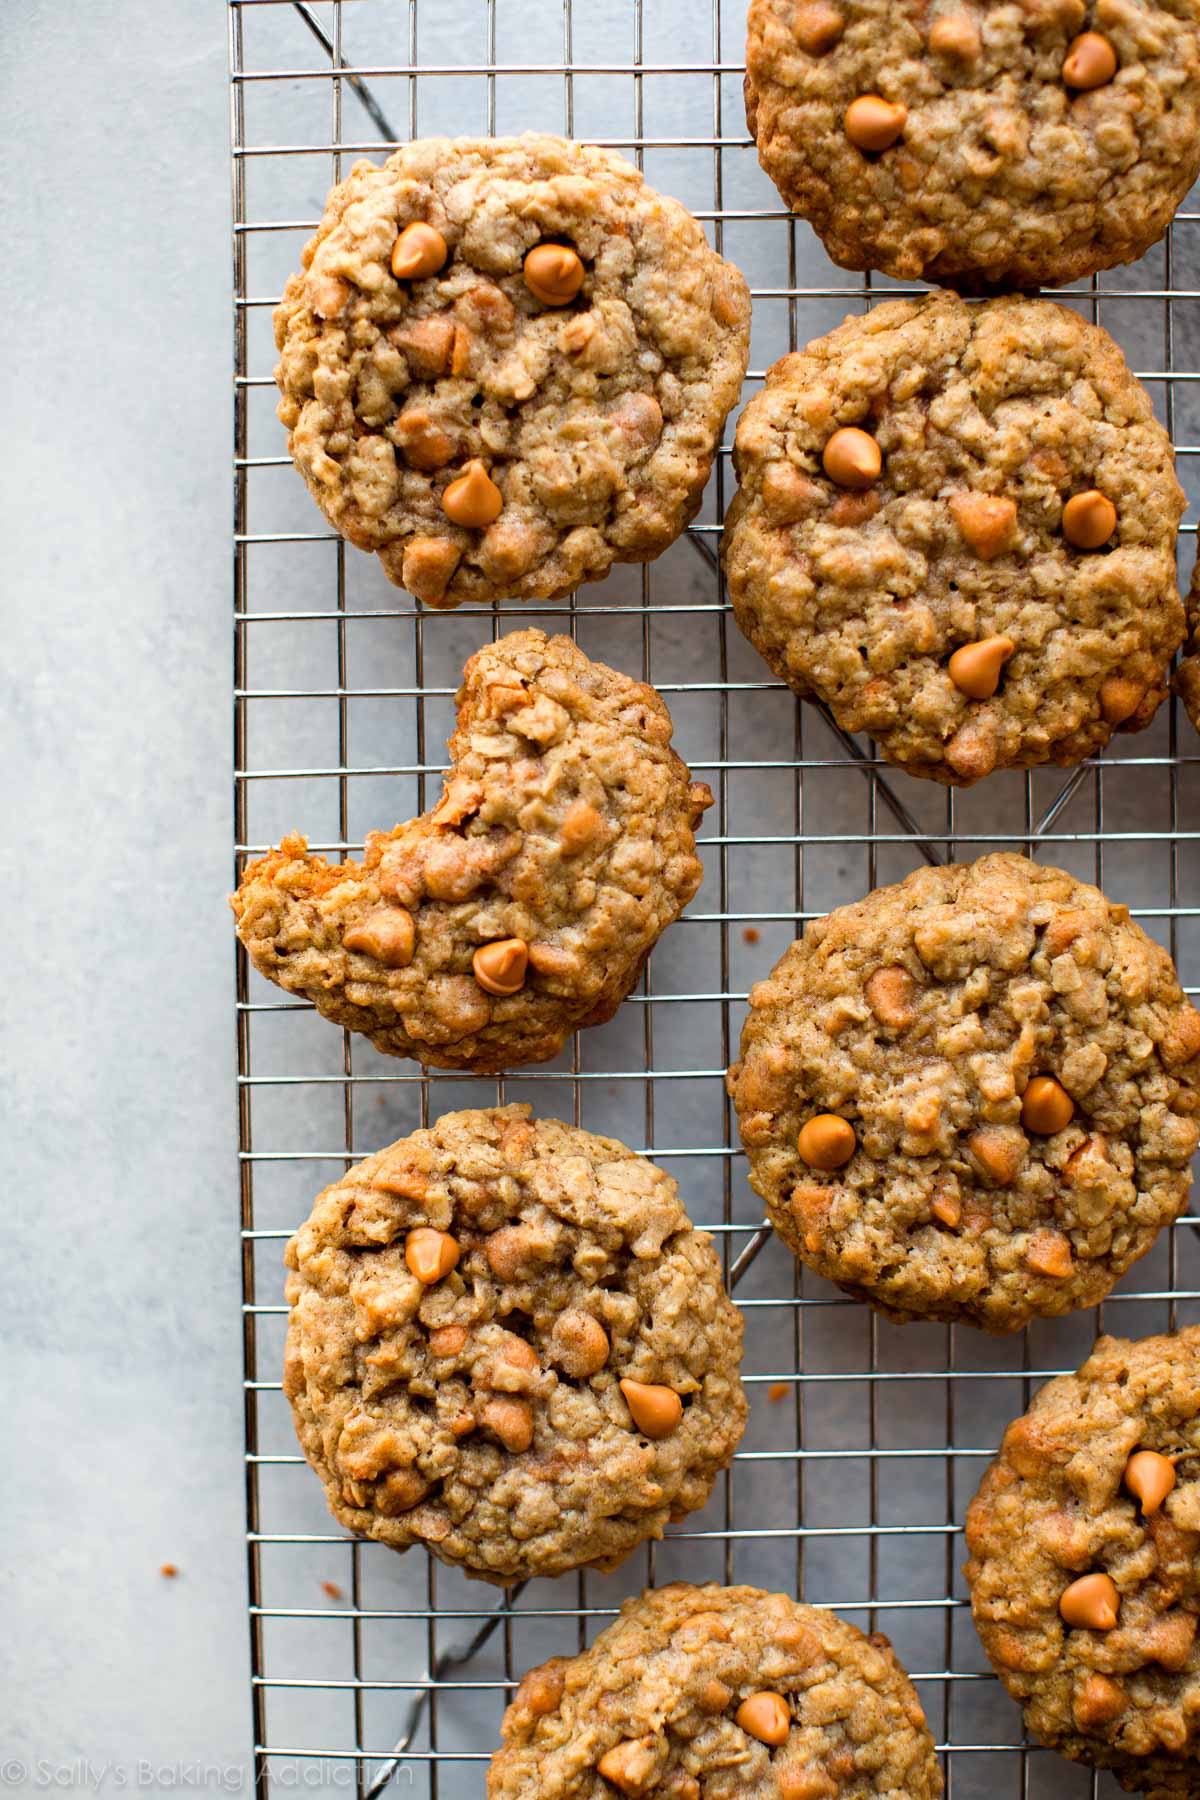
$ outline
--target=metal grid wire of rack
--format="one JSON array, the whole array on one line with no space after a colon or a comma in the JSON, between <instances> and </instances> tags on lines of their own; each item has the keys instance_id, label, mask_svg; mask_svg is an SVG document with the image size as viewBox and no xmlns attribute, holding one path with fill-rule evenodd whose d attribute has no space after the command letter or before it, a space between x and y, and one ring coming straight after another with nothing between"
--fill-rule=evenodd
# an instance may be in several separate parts
<instances>
[{"instance_id":1,"label":"metal grid wire of rack","mask_svg":"<svg viewBox=\"0 0 1200 1800\"><path fill-rule=\"evenodd\" d=\"M256 1776L261 1794L310 1785L452 1797L480 1795L506 1698L527 1666L589 1642L629 1592L681 1576L781 1587L889 1635L916 1680L943 1755L951 1799L1117 1794L1115 1785L1024 1743L1019 1714L986 1668L958 1575L964 1509L1003 1429L1047 1374L1077 1365L1099 1328L1134 1336L1200 1318L1195 1208L1098 1310L997 1341L965 1328L889 1325L805 1273L761 1225L722 1088L750 987L808 920L928 861L1015 846L1098 881L1171 950L1192 993L1200 980L1200 743L1173 704L1148 731L1077 770L1000 775L958 795L895 773L772 680L732 623L715 558L732 482L726 446L696 525L652 566L620 568L567 604L430 612L386 584L376 565L327 531L290 465L275 414L270 309L320 214L326 188L354 162L416 135L549 129L619 148L699 216L717 247L746 271L755 296L750 392L773 359L898 287L836 270L759 171L741 103L745 0L328 0L229 0L235 280L235 723L237 864L296 828L318 848L355 851L367 831L414 815L436 792L461 664L484 639L526 623L570 632L589 653L654 683L671 705L679 750L717 795L703 831L704 885L613 1022L578 1038L557 1062L488 1082L389 1060L237 968L248 1542ZM741 1450L707 1507L613 1573L531 1583L502 1597L425 1558L345 1538L298 1454L279 1380L283 1332L281 1248L320 1188L356 1159L453 1107L517 1098L646 1150L677 1177L692 1219L714 1232L747 1324L745 1374L753 1412ZM1200 450L1200 214L1193 198L1147 258L1063 297L1116 335L1176 441L1181 477L1195 501ZM1195 507L1181 539L1190 566Z\"/></svg>"}]
</instances>

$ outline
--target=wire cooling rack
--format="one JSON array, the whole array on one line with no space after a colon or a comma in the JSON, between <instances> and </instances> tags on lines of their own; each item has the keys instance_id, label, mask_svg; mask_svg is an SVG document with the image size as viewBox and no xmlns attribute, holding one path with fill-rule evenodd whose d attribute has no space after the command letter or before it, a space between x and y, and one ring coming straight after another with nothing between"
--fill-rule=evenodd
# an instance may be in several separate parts
<instances>
[{"instance_id":1,"label":"wire cooling rack","mask_svg":"<svg viewBox=\"0 0 1200 1800\"><path fill-rule=\"evenodd\" d=\"M566 604L429 612L386 583L375 564L327 531L288 461L275 413L270 310L320 215L325 191L355 160L417 135L547 129L618 147L691 208L754 287L751 392L773 359L900 287L836 270L758 170L741 103L745 0L339 0L229 0L235 303L234 557L236 865L298 827L322 850L356 852L366 831L411 817L435 795L462 662L485 639L527 623L572 633L591 654L654 683L669 700L680 751L717 795L703 830L704 885L614 1022L579 1037L556 1063L486 1082L384 1058L257 978L239 955L237 985L248 1559L256 1781L262 1794L312 1787L449 1797L481 1795L504 1704L527 1666L587 1644L629 1592L671 1579L741 1581L785 1589L889 1635L920 1688L954 1799L1118 1794L1114 1784L1023 1743L1019 1714L986 1668L959 1576L964 1509L1003 1429L1046 1375L1077 1365L1099 1328L1136 1336L1200 1318L1195 1214L1180 1221L1101 1309L999 1341L962 1327L889 1325L804 1273L761 1224L722 1088L751 985L810 919L928 861L1017 847L1099 882L1171 950L1192 993L1200 979L1200 741L1174 704L1151 727L1077 770L999 775L959 795L897 774L774 681L731 621L715 555L733 479L725 446L697 524L654 565L619 569ZM676 1176L693 1219L714 1232L745 1319L750 1428L709 1506L613 1573L531 1583L502 1595L412 1551L405 1557L341 1534L297 1451L281 1389L283 1243L321 1188L352 1162L449 1108L517 1098L648 1151ZM1176 441L1181 476L1195 500L1200 439L1200 215L1193 199L1144 261L1062 296L1116 335ZM1190 569L1194 508L1181 539Z\"/></svg>"}]
</instances>

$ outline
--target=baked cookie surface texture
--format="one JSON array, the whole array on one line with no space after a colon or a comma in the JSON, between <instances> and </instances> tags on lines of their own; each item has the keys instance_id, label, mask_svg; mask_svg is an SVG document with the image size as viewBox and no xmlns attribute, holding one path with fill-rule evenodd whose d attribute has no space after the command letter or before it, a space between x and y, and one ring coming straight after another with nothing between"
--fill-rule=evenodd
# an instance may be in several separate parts
<instances>
[{"instance_id":1,"label":"baked cookie surface texture","mask_svg":"<svg viewBox=\"0 0 1200 1800\"><path fill-rule=\"evenodd\" d=\"M1109 334L1056 303L1011 296L975 305L941 292L921 300L888 302L777 362L739 420L734 454L739 486L726 518L724 557L736 621L773 670L799 694L825 701L844 730L870 732L886 759L913 774L961 786L999 769L1075 763L1107 744L1114 731L1144 728L1167 691L1169 663L1185 631L1175 563L1176 530L1184 507L1170 440Z\"/></svg>"},{"instance_id":2,"label":"baked cookie surface texture","mask_svg":"<svg viewBox=\"0 0 1200 1800\"><path fill-rule=\"evenodd\" d=\"M1200 732L1200 562L1194 570L1187 606L1189 633L1175 679L1175 687L1194 726Z\"/></svg>"},{"instance_id":3,"label":"baked cookie surface texture","mask_svg":"<svg viewBox=\"0 0 1200 1800\"><path fill-rule=\"evenodd\" d=\"M520 631L480 650L466 665L445 789L436 807L412 822L368 837L362 862L330 866L295 835L246 869L232 903L239 935L260 974L311 1001L325 1017L368 1036L380 1051L419 1058L430 1064L489 1072L554 1056L575 1029L608 1021L635 981L650 950L701 884L693 831L712 798L670 747L670 715L656 691L586 657L568 638Z\"/></svg>"},{"instance_id":4,"label":"baked cookie surface texture","mask_svg":"<svg viewBox=\"0 0 1200 1800\"><path fill-rule=\"evenodd\" d=\"M1014 854L996 854L967 865L926 867L813 924L752 991L739 1060L728 1076L753 1185L781 1236L808 1267L894 1317L963 1320L999 1333L1096 1303L1185 1206L1200 1128L1200 1015L1186 1002L1169 956L1095 887Z\"/></svg>"},{"instance_id":5,"label":"baked cookie surface texture","mask_svg":"<svg viewBox=\"0 0 1200 1800\"><path fill-rule=\"evenodd\" d=\"M1200 1603L1200 1327L1136 1342L1102 1337L1079 1372L1049 1381L1026 1414L1012 1425L967 1514L967 1572L976 1627L998 1676L1023 1709L1030 1732L1065 1756L1112 1772L1123 1787L1162 1799L1200 1794L1200 1652L1196 1640Z\"/></svg>"},{"instance_id":6,"label":"baked cookie surface texture","mask_svg":"<svg viewBox=\"0 0 1200 1800\"><path fill-rule=\"evenodd\" d=\"M422 1542L440 1558L494 1583L617 1564L638 1544L702 1504L741 1436L747 1410L739 1378L743 1319L726 1294L710 1237L692 1228L671 1177L621 1144L551 1120L534 1120L521 1106L452 1113L359 1164L323 1193L287 1249L289 1318L284 1383L304 1453L324 1483L331 1512L344 1526L401 1550Z\"/></svg>"},{"instance_id":7,"label":"baked cookie surface texture","mask_svg":"<svg viewBox=\"0 0 1200 1800\"><path fill-rule=\"evenodd\" d=\"M748 357L750 300L742 275L710 249L700 226L681 204L652 191L633 166L611 151L532 134L516 139L428 139L401 147L381 168L363 161L329 195L325 215L275 313L280 411L295 463L329 522L359 548L377 553L388 578L432 606L510 598L556 599L620 562L651 560L676 538L696 512L727 413L738 397Z\"/></svg>"},{"instance_id":8,"label":"baked cookie surface texture","mask_svg":"<svg viewBox=\"0 0 1200 1800\"><path fill-rule=\"evenodd\" d=\"M748 121L763 165L790 207L812 222L832 259L846 267L972 286L1058 285L1137 258L1163 234L1200 170L1200 9L1195 0L1015 0L898 5L892 0L750 0L745 91Z\"/></svg>"},{"instance_id":9,"label":"baked cookie surface texture","mask_svg":"<svg viewBox=\"0 0 1200 1800\"><path fill-rule=\"evenodd\" d=\"M625 1601L618 1617L583 1654L546 1663L525 1676L503 1720L503 1744L488 1770L488 1800L607 1800L614 1792L633 1800L652 1795L671 1800L905 1800L938 1800L942 1778L918 1696L883 1636L866 1637L835 1614L749 1587L691 1586L680 1582Z\"/></svg>"}]
</instances>

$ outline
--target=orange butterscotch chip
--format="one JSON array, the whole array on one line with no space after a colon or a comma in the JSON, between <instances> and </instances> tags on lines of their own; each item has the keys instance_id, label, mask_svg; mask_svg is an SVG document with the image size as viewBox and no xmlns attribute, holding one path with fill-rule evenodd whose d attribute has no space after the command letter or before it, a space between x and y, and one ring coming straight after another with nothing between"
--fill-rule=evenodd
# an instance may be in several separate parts
<instances>
[{"instance_id":1,"label":"orange butterscotch chip","mask_svg":"<svg viewBox=\"0 0 1200 1800\"><path fill-rule=\"evenodd\" d=\"M480 1410L480 1422L495 1435L510 1453L520 1454L529 1448L533 1438L533 1411L526 1401L504 1396L488 1400Z\"/></svg>"},{"instance_id":2,"label":"orange butterscotch chip","mask_svg":"<svg viewBox=\"0 0 1200 1800\"><path fill-rule=\"evenodd\" d=\"M552 306L566 306L576 297L583 283L585 275L584 265L576 252L569 247L555 244L537 245L525 256L523 267L524 279L531 293L545 304Z\"/></svg>"},{"instance_id":3,"label":"orange butterscotch chip","mask_svg":"<svg viewBox=\"0 0 1200 1800\"><path fill-rule=\"evenodd\" d=\"M1059 1608L1060 1614L1068 1627L1104 1631L1110 1630L1117 1625L1120 1605L1120 1597L1114 1582L1106 1573L1098 1572L1083 1576L1069 1584L1060 1597Z\"/></svg>"},{"instance_id":4,"label":"orange butterscotch chip","mask_svg":"<svg viewBox=\"0 0 1200 1800\"><path fill-rule=\"evenodd\" d=\"M1101 714L1106 722L1115 726L1122 724L1138 710L1146 696L1146 683L1127 676L1111 675L1103 679L1098 692Z\"/></svg>"},{"instance_id":5,"label":"orange butterscotch chip","mask_svg":"<svg viewBox=\"0 0 1200 1800\"><path fill-rule=\"evenodd\" d=\"M791 1724L791 1716L786 1701L778 1693L766 1691L753 1694L741 1703L735 1715L736 1722L747 1734L772 1747L776 1747L786 1742Z\"/></svg>"},{"instance_id":6,"label":"orange butterscotch chip","mask_svg":"<svg viewBox=\"0 0 1200 1800\"><path fill-rule=\"evenodd\" d=\"M1013 547L1016 541L1018 518L1016 502L1010 497L988 495L969 490L949 495L948 506L959 531L973 552L983 561L990 561Z\"/></svg>"},{"instance_id":7,"label":"orange butterscotch chip","mask_svg":"<svg viewBox=\"0 0 1200 1800\"><path fill-rule=\"evenodd\" d=\"M845 22L841 9L829 0L804 0L795 9L792 20L792 32L800 48L811 55L823 55L834 46L843 33Z\"/></svg>"},{"instance_id":8,"label":"orange butterscotch chip","mask_svg":"<svg viewBox=\"0 0 1200 1800\"><path fill-rule=\"evenodd\" d=\"M841 486L854 489L866 489L879 477L882 467L882 452L876 439L858 427L843 427L835 431L825 445L822 458L823 468L828 478Z\"/></svg>"},{"instance_id":9,"label":"orange butterscotch chip","mask_svg":"<svg viewBox=\"0 0 1200 1800\"><path fill-rule=\"evenodd\" d=\"M826 1171L830 1171L841 1167L850 1160L856 1148L855 1132L849 1122L834 1113L818 1114L807 1121L798 1134L797 1145L800 1158L811 1167Z\"/></svg>"},{"instance_id":10,"label":"orange butterscotch chip","mask_svg":"<svg viewBox=\"0 0 1200 1800\"><path fill-rule=\"evenodd\" d=\"M867 152L882 152L895 143L902 133L908 116L907 109L902 103L891 103L877 94L865 94L851 102L844 115L844 125L847 136L856 147Z\"/></svg>"},{"instance_id":11,"label":"orange butterscotch chip","mask_svg":"<svg viewBox=\"0 0 1200 1800\"><path fill-rule=\"evenodd\" d=\"M416 280L425 279L440 271L449 256L446 241L436 228L424 222L417 221L406 226L399 234L393 246L391 256L391 270L397 280Z\"/></svg>"},{"instance_id":12,"label":"orange butterscotch chip","mask_svg":"<svg viewBox=\"0 0 1200 1800\"><path fill-rule=\"evenodd\" d=\"M881 1023L895 1030L904 1030L913 1021L915 985L913 979L903 967L892 965L876 969L866 982L864 991L867 1002Z\"/></svg>"},{"instance_id":13,"label":"orange butterscotch chip","mask_svg":"<svg viewBox=\"0 0 1200 1800\"><path fill-rule=\"evenodd\" d=\"M961 1223L963 1212L961 1201L955 1196L948 1194L938 1194L930 1201L930 1210L935 1217L949 1228L954 1229Z\"/></svg>"},{"instance_id":14,"label":"orange butterscotch chip","mask_svg":"<svg viewBox=\"0 0 1200 1800\"><path fill-rule=\"evenodd\" d=\"M442 599L461 558L459 547L448 539L424 535L417 535L408 540L403 553L401 577L404 586L415 598L436 606Z\"/></svg>"},{"instance_id":15,"label":"orange butterscotch chip","mask_svg":"<svg viewBox=\"0 0 1200 1800\"><path fill-rule=\"evenodd\" d=\"M411 1273L423 1284L430 1285L440 1281L457 1266L461 1253L460 1246L451 1235L431 1227L418 1227L408 1233L405 1243L405 1261Z\"/></svg>"},{"instance_id":16,"label":"orange butterscotch chip","mask_svg":"<svg viewBox=\"0 0 1200 1800\"><path fill-rule=\"evenodd\" d=\"M1091 1731L1102 1725L1110 1723L1124 1712L1128 1705L1128 1696L1122 1687L1107 1676L1097 1673L1089 1673L1073 1697L1073 1713L1076 1725L1084 1732Z\"/></svg>"},{"instance_id":17,"label":"orange butterscotch chip","mask_svg":"<svg viewBox=\"0 0 1200 1800\"><path fill-rule=\"evenodd\" d=\"M551 1336L551 1353L553 1361L574 1379L585 1379L596 1373L606 1363L611 1345L603 1326L593 1316L578 1309L568 1309L557 1317Z\"/></svg>"},{"instance_id":18,"label":"orange butterscotch chip","mask_svg":"<svg viewBox=\"0 0 1200 1800\"><path fill-rule=\"evenodd\" d=\"M1064 1279L1072 1273L1075 1264L1069 1240L1059 1232L1048 1230L1033 1233L1028 1242L1025 1253L1025 1260L1031 1270L1054 1279Z\"/></svg>"},{"instance_id":19,"label":"orange butterscotch chip","mask_svg":"<svg viewBox=\"0 0 1200 1800\"><path fill-rule=\"evenodd\" d=\"M466 1344L469 1334L467 1326L459 1323L453 1323L431 1331L428 1342L430 1351L435 1357L447 1357L457 1355Z\"/></svg>"},{"instance_id":20,"label":"orange butterscotch chip","mask_svg":"<svg viewBox=\"0 0 1200 1800\"><path fill-rule=\"evenodd\" d=\"M543 1717L557 1710L564 1692L566 1659L556 1658L532 1670L523 1677L516 1691L513 1704L525 1710L533 1717Z\"/></svg>"},{"instance_id":21,"label":"orange butterscotch chip","mask_svg":"<svg viewBox=\"0 0 1200 1800\"><path fill-rule=\"evenodd\" d=\"M453 522L469 529L481 529L493 523L503 509L503 497L500 490L491 479L482 461L473 458L466 465L462 474L448 485L441 496L442 510Z\"/></svg>"},{"instance_id":22,"label":"orange butterscotch chip","mask_svg":"<svg viewBox=\"0 0 1200 1800\"><path fill-rule=\"evenodd\" d=\"M376 909L362 918L343 934L343 946L348 950L369 955L388 968L402 968L412 962L415 946L415 926L411 914L402 907L385 906Z\"/></svg>"},{"instance_id":23,"label":"orange butterscotch chip","mask_svg":"<svg viewBox=\"0 0 1200 1800\"><path fill-rule=\"evenodd\" d=\"M621 1741L601 1756L596 1766L600 1775L616 1787L631 1800L639 1800L656 1781L659 1768L656 1740L652 1735L641 1739Z\"/></svg>"},{"instance_id":24,"label":"orange butterscotch chip","mask_svg":"<svg viewBox=\"0 0 1200 1800\"><path fill-rule=\"evenodd\" d=\"M1177 1477L1174 1464L1170 1458L1154 1451L1143 1450L1137 1452L1129 1459L1123 1477L1124 1485L1139 1502L1144 1516L1149 1517L1157 1512L1176 1485Z\"/></svg>"},{"instance_id":25,"label":"orange butterscotch chip","mask_svg":"<svg viewBox=\"0 0 1200 1800\"><path fill-rule=\"evenodd\" d=\"M561 821L559 831L560 840L565 854L572 855L587 847L604 831L604 821L598 810L585 801L575 801L566 810Z\"/></svg>"},{"instance_id":26,"label":"orange butterscotch chip","mask_svg":"<svg viewBox=\"0 0 1200 1800\"><path fill-rule=\"evenodd\" d=\"M1111 83L1118 66L1118 59L1112 43L1100 33L1089 31L1078 35L1070 45L1062 67L1062 74L1065 85L1078 90L1090 90Z\"/></svg>"},{"instance_id":27,"label":"orange butterscotch chip","mask_svg":"<svg viewBox=\"0 0 1200 1800\"><path fill-rule=\"evenodd\" d=\"M481 946L474 954L472 966L476 981L487 992L499 997L512 996L524 986L528 963L528 945L519 937L490 942Z\"/></svg>"},{"instance_id":28,"label":"orange butterscotch chip","mask_svg":"<svg viewBox=\"0 0 1200 1800\"><path fill-rule=\"evenodd\" d=\"M628 1378L620 1381L619 1386L634 1422L643 1435L653 1440L660 1440L672 1434L682 1419L682 1402L680 1396L672 1389L664 1385L644 1383Z\"/></svg>"},{"instance_id":29,"label":"orange butterscotch chip","mask_svg":"<svg viewBox=\"0 0 1200 1800\"><path fill-rule=\"evenodd\" d=\"M1063 1130L1070 1123L1075 1111L1074 1103L1062 1085L1053 1076L1034 1076L1028 1083L1022 1100L1021 1117L1025 1129L1037 1135L1048 1136Z\"/></svg>"},{"instance_id":30,"label":"orange butterscotch chip","mask_svg":"<svg viewBox=\"0 0 1200 1800\"><path fill-rule=\"evenodd\" d=\"M1091 550L1099 548L1110 539L1117 526L1117 511L1111 500L1098 490L1092 489L1073 495L1064 505L1062 516L1062 528L1065 539L1076 548Z\"/></svg>"},{"instance_id":31,"label":"orange butterscotch chip","mask_svg":"<svg viewBox=\"0 0 1200 1800\"><path fill-rule=\"evenodd\" d=\"M1004 635L997 635L959 647L949 659L948 671L955 686L968 698L981 700L993 697L997 690L1003 665L1014 653L1016 646L1012 639Z\"/></svg>"},{"instance_id":32,"label":"orange butterscotch chip","mask_svg":"<svg viewBox=\"0 0 1200 1800\"><path fill-rule=\"evenodd\" d=\"M781 1800L835 1800L839 1792L839 1786L830 1775L820 1769L784 1765L772 1767Z\"/></svg>"},{"instance_id":33,"label":"orange butterscotch chip","mask_svg":"<svg viewBox=\"0 0 1200 1800\"><path fill-rule=\"evenodd\" d=\"M966 12L944 15L935 21L929 30L928 45L931 53L952 58L965 63L976 60L981 53L982 41L978 23Z\"/></svg>"}]
</instances>

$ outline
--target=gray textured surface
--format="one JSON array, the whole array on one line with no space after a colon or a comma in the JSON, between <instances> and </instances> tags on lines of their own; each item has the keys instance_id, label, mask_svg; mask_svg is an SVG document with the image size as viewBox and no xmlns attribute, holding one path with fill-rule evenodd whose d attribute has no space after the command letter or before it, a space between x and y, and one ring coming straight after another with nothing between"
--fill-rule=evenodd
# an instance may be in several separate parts
<instances>
[{"instance_id":1,"label":"gray textured surface","mask_svg":"<svg viewBox=\"0 0 1200 1800\"><path fill-rule=\"evenodd\" d=\"M18 378L5 536L12 843L31 874L10 975L5 1083L18 1146L3 1343L12 1464L2 1485L6 1699L0 1751L53 1764L102 1763L211 1766L241 1783L249 1735L242 1539L240 1343L228 914L229 346L224 10L217 0L158 0L153 23L127 0L70 10L45 0L1 21ZM577 1620L529 1613L612 1607L625 1592L681 1574L761 1581L877 1619L915 1671L983 1668L968 1617L935 1604L962 1552L955 1531L982 1462L907 1455L868 1461L864 1448L987 1447L1024 1400L1023 1370L1073 1365L1093 1337L1092 1314L1001 1344L960 1329L884 1327L847 1304L791 1309L791 1260L772 1242L744 1281L753 1413L727 1516L723 1497L684 1536L613 1575L526 1588L520 1619L471 1664L472 1689L438 1700L437 1746L479 1755L495 1741L505 1678L577 1639ZM697 767L727 759L723 815L705 833L782 841L709 848L705 889L653 959L651 994L744 992L791 938L798 910L819 911L913 865L908 845L817 844L798 856L793 834L893 833L858 771L806 770L800 811L792 771L758 764L840 754L818 719L782 691L669 692L681 749ZM471 1625L402 1616L408 1608L490 1608L494 1595L411 1556L336 1542L262 1547L263 1601L317 1616L267 1621L262 1642L271 1677L344 1683L363 1670L362 1742L376 1749L395 1741L412 1681ZM580 1084L565 1061L505 1092L659 1150L698 1221L726 1227L735 1252L757 1214L739 1160L669 1154L724 1143L722 1006L635 1004L580 1043ZM254 1016L254 1148L284 1158L255 1165L256 1225L289 1228L345 1163L418 1122L415 1071L354 1045L347 1108L341 1035L305 1011ZM585 649L663 686L761 680L758 658L715 613L712 575L689 544L585 591L578 632ZM1200 829L1198 763L1181 768L1174 794L1160 762L1173 741L1165 712L1149 734L1122 743L1103 775L1103 824L1132 835L1097 861L1090 841L1054 845L1053 855L1138 907L1167 900L1173 851L1138 832ZM350 687L405 687L416 673L443 691L494 622L481 612L415 618L370 560L349 550L343 565L350 614L345 637ZM754 279L754 368L841 318L859 283L830 269L806 226L728 221L723 246ZM331 768L339 754L336 700L251 702L247 759L256 770ZM250 610L329 613L338 589L335 545L304 541L247 549ZM1106 299L1098 311L1139 369L1197 368L1200 302ZM251 687L329 688L336 674L336 627L327 619L246 627ZM328 142L331 92L325 78L247 87L247 141L260 145ZM296 825L326 843L341 829L337 778L252 782L248 836L259 844ZM265 1720L272 1743L346 1749L357 1730L349 1689L270 1688ZM414 116L404 77L373 83L401 132L487 128L485 79L422 80ZM363 695L345 708L351 766L392 771L421 761L413 703ZM322 154L249 159L249 216L314 221L333 170ZM994 1683L955 1681L949 1722L941 1682L922 1683L936 1730L962 1743L1019 1741L1019 1719ZM712 76L646 76L640 90L647 137L703 139L714 127ZM313 1477L290 1459L260 1472L263 1530L335 1538ZM485 57L488 9L471 0L420 1L421 59L457 67ZM496 0L497 59L557 61L563 45L562 0ZM710 6L646 0L645 60L705 63L714 49ZM247 7L247 66L320 70L323 56L288 7ZM259 468L247 483L251 531L321 533L323 524L290 468ZM347 54L368 63L407 59L408 0L360 0L343 8ZM634 82L608 74L573 81L575 133L627 139L635 130ZM496 129L564 127L562 77L499 78L494 91ZM575 58L627 63L634 43L631 0L594 0L575 9ZM349 836L408 815L421 799L417 777L383 773L346 783ZM1027 784L1004 775L956 801L956 832L1022 831ZM711 150L647 150L649 177L699 210L714 209ZM1193 1228L1184 1227L1124 1284L1133 1292L1199 1284ZM956 1757L956 1800L1022 1793L1019 1756ZM306 231L251 234L247 291L276 294ZM774 207L751 151L722 155L724 208ZM346 1762L277 1759L276 1787L342 1788ZM1035 1755L1027 1794L1089 1795L1089 1777ZM248 398L251 455L282 454L270 389ZM1153 1299L1105 1308L1107 1327L1136 1333L1165 1326L1168 1307ZM296 1454L281 1394L258 1400L264 1452ZM1099 822L1097 778L1089 773L1054 829L1090 834ZM432 1111L491 1098L497 1084L437 1079L427 1093ZM1109 295L1162 286L1162 250L1104 280ZM945 795L897 777L925 830L947 830ZM445 1762L437 1792L459 1800L483 1791L479 1762ZM450 715L445 697L425 703L424 765L438 768ZM1175 286L1200 275L1200 223L1176 228ZM278 1304L280 1244L268 1238L255 1251L259 1300ZM1199 389L1175 387L1175 438L1200 443ZM250 370L270 373L269 308L249 312ZM262 1319L257 1378L277 1382L281 1319ZM1198 922L1181 919L1174 943L1191 985L1200 981ZM738 76L720 78L723 136L742 139ZM723 60L741 61L742 4L721 5ZM1196 844L1180 841L1178 897L1195 902ZM358 145L377 135L347 94L343 138ZM797 1443L838 1455L808 1460L800 1541ZM1052 773L1029 784L1035 817L1066 781ZM851 291L833 300L780 295L825 284ZM622 1077L642 1067L650 1029L657 1082ZM873 1390L857 1375L873 1367L898 1378ZM1197 742L1180 714L1177 746L1194 758ZM828 1303L832 1291L806 1278L803 1297ZM849 1527L920 1525L902 1537ZM779 1376L793 1397L764 1399ZM1196 458L1180 467L1195 496Z\"/></svg>"},{"instance_id":2,"label":"gray textured surface","mask_svg":"<svg viewBox=\"0 0 1200 1800\"><path fill-rule=\"evenodd\" d=\"M223 895L229 876L228 203L224 9L187 0L158 0L153 12L111 0L76 8L46 0L4 10L0 33L8 267L4 514L6 843L22 879L6 963L3 1085L8 1167L0 1346L4 1372L4 1470L0 1481L4 1697L0 1736L0 1792L42 1792L59 1771L74 1789L169 1791L173 1771L212 1763L240 1778L248 1747L230 949ZM178 1580L160 1578L162 1561L178 1563Z\"/></svg>"}]
</instances>

